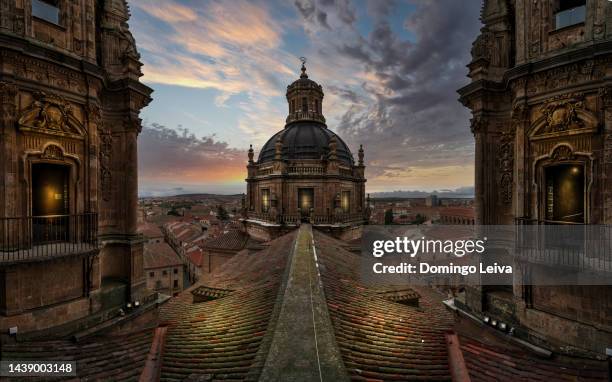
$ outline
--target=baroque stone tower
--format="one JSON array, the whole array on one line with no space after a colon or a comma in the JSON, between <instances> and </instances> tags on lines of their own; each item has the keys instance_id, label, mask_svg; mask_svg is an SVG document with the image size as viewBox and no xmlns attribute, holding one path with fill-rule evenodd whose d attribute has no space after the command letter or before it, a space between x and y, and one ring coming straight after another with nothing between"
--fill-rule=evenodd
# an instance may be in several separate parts
<instances>
[{"instance_id":1,"label":"baroque stone tower","mask_svg":"<svg viewBox=\"0 0 612 382\"><path fill-rule=\"evenodd\" d=\"M247 228L250 234L261 239L270 239L294 227L303 220L339 236L347 237L359 234L360 227L367 219L366 205L364 151L360 146L357 164L350 150L340 137L327 128L322 110L323 92L321 85L308 78L303 60L300 78L287 87L288 114L284 129L272 136L262 148L255 162L253 149L249 149L247 192L245 204Z\"/></svg>"},{"instance_id":2,"label":"baroque stone tower","mask_svg":"<svg viewBox=\"0 0 612 382\"><path fill-rule=\"evenodd\" d=\"M140 110L150 102L151 90L140 82L141 66L134 39L128 28L129 11L126 0L26 0L20 1L0 0L0 187L0 331L16 326L20 332L41 330L88 316L130 301L142 300L146 295L142 256L143 246L136 229L137 189L137 137L141 129Z\"/></svg>"},{"instance_id":3,"label":"baroque stone tower","mask_svg":"<svg viewBox=\"0 0 612 382\"><path fill-rule=\"evenodd\" d=\"M612 2L595 0L484 0L481 16L483 27L472 48L472 61L469 65L470 84L459 90L461 102L472 111L471 129L476 143L475 199L478 225L559 225L612 224L612 7ZM587 287L575 286L549 287L529 285L520 274L515 274L512 287L485 286L468 289L466 304L474 312L503 319L517 326L519 336L559 351L584 352L601 356L612 343L611 287Z\"/></svg>"}]
</instances>

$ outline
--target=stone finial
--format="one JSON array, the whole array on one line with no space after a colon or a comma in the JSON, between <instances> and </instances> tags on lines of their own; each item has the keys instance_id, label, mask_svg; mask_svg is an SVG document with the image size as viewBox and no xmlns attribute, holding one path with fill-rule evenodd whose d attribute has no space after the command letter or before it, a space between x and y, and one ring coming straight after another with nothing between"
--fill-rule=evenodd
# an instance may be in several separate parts
<instances>
[{"instance_id":1,"label":"stone finial","mask_svg":"<svg viewBox=\"0 0 612 382\"><path fill-rule=\"evenodd\" d=\"M283 145L282 138L279 134L275 143L275 160L282 160L282 151Z\"/></svg>"},{"instance_id":2,"label":"stone finial","mask_svg":"<svg viewBox=\"0 0 612 382\"><path fill-rule=\"evenodd\" d=\"M254 162L254 151L251 143L249 150L248 149L248 154L249 164L253 164Z\"/></svg>"},{"instance_id":3,"label":"stone finial","mask_svg":"<svg viewBox=\"0 0 612 382\"><path fill-rule=\"evenodd\" d=\"M360 145L360 147L358 153L358 162L359 166L363 166L364 164L364 154L363 145Z\"/></svg>"},{"instance_id":4,"label":"stone finial","mask_svg":"<svg viewBox=\"0 0 612 382\"><path fill-rule=\"evenodd\" d=\"M301 71L300 79L301 78L308 78L308 76L306 72L306 68L305 65L306 61L307 61L305 57L300 57L300 61L302 62Z\"/></svg>"}]
</instances>

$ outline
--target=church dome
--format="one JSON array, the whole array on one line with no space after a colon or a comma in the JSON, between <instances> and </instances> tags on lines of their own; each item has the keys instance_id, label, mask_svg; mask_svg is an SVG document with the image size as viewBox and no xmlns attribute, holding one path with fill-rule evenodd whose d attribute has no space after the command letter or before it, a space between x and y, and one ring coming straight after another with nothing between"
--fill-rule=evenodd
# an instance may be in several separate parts
<instances>
[{"instance_id":1,"label":"church dome","mask_svg":"<svg viewBox=\"0 0 612 382\"><path fill-rule=\"evenodd\" d=\"M282 151L281 159L286 160L317 159L328 158L330 142L334 136L337 144L336 153L338 161L348 166L352 166L354 163L353 157L348 147L342 139L323 124L315 121L298 121L287 125L283 130L273 135L263 147L259 154L258 163L270 162L274 160L276 151L275 146L279 137L281 138L282 146Z\"/></svg>"}]
</instances>

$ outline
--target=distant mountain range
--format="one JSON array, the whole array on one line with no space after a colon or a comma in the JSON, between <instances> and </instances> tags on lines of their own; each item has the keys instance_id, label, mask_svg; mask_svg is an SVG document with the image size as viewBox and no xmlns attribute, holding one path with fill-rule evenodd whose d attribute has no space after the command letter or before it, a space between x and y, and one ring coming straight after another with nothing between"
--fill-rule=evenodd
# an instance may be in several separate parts
<instances>
[{"instance_id":1,"label":"distant mountain range","mask_svg":"<svg viewBox=\"0 0 612 382\"><path fill-rule=\"evenodd\" d=\"M401 190L386 192L382 192L370 193L370 197L375 198L424 198L430 195L436 195L440 198L474 198L474 187L461 187L453 190L448 189L431 191L432 192L413 190Z\"/></svg>"},{"instance_id":2,"label":"distant mountain range","mask_svg":"<svg viewBox=\"0 0 612 382\"><path fill-rule=\"evenodd\" d=\"M440 198L474 198L474 187L462 187L453 190L449 189L437 190L429 192L428 191L408 190L400 190L385 192L378 192L370 193L371 198L424 198L430 195L436 195ZM242 194L226 194L204 193L182 193L180 188L172 191L169 190L163 193L145 192L140 192L140 198L169 198L173 197L190 198L204 198L227 197L238 198L242 196Z\"/></svg>"}]
</instances>

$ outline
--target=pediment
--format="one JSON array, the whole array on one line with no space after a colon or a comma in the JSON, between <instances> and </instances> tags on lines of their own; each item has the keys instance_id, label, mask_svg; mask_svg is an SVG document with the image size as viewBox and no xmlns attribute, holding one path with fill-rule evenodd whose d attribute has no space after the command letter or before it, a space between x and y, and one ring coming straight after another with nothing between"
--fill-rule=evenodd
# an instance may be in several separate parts
<instances>
[{"instance_id":1,"label":"pediment","mask_svg":"<svg viewBox=\"0 0 612 382\"><path fill-rule=\"evenodd\" d=\"M536 120L532 125L529 135L531 139L541 139L580 134L589 134L597 132L598 120L596 116L584 107L584 102L580 100L570 99L549 103L541 107L541 117Z\"/></svg>"},{"instance_id":2,"label":"pediment","mask_svg":"<svg viewBox=\"0 0 612 382\"><path fill-rule=\"evenodd\" d=\"M45 94L41 92L34 95L34 99L31 105L23 111L18 121L19 128L23 130L28 130L47 134L56 135L67 136L80 139L84 138L86 134L86 129L78 119L73 114L70 103L59 96Z\"/></svg>"}]
</instances>

